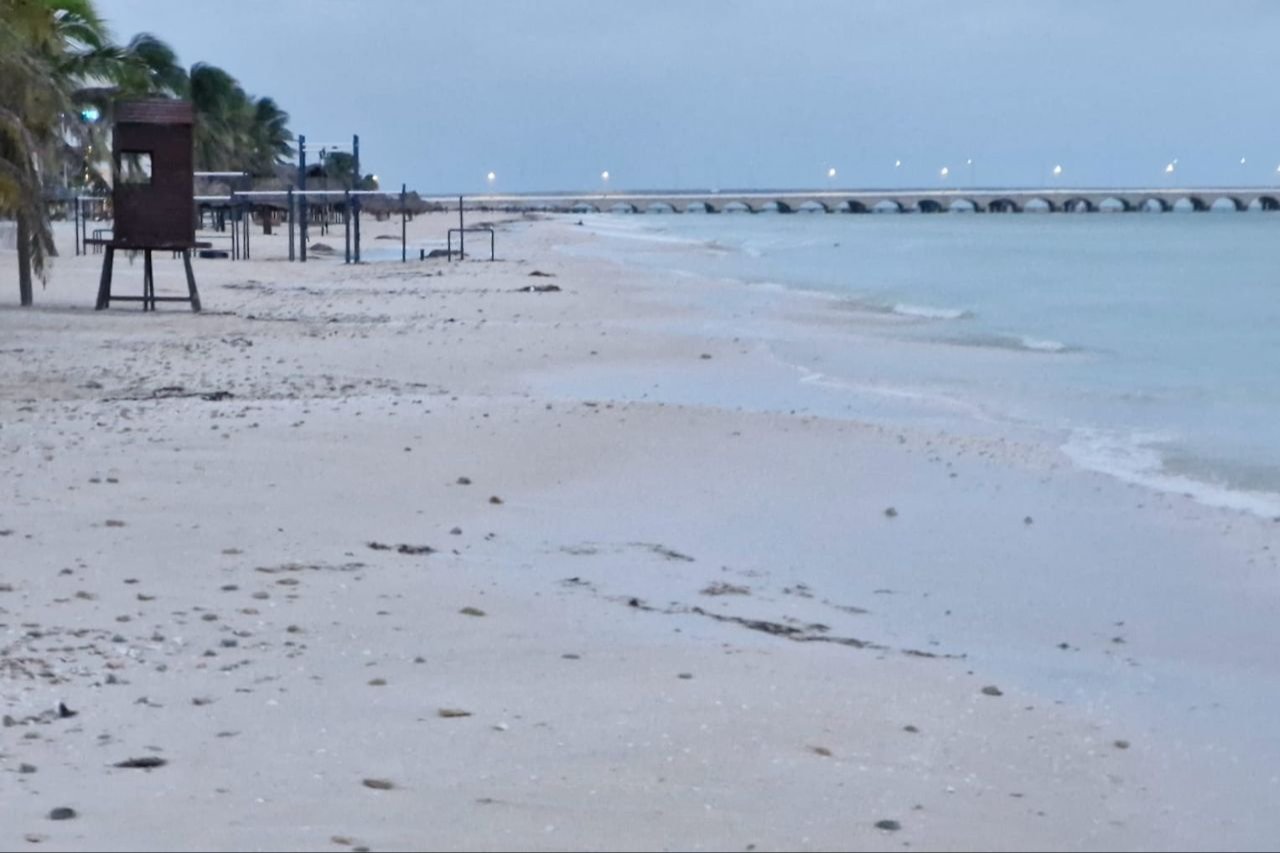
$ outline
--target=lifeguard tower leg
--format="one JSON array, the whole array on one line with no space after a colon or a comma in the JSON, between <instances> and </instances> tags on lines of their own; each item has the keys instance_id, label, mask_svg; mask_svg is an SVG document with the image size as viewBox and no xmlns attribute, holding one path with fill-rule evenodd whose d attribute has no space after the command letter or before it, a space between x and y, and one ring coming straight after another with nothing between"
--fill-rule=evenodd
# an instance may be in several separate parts
<instances>
[{"instance_id":1,"label":"lifeguard tower leg","mask_svg":"<svg viewBox=\"0 0 1280 853\"><path fill-rule=\"evenodd\" d=\"M189 293L191 303L193 312L200 312L202 309L193 271L191 260L191 251L183 251L183 258Z\"/></svg>"},{"instance_id":2,"label":"lifeguard tower leg","mask_svg":"<svg viewBox=\"0 0 1280 853\"><path fill-rule=\"evenodd\" d=\"M108 308L110 302L114 252L114 247L106 246L98 296L95 310L103 310Z\"/></svg>"}]
</instances>

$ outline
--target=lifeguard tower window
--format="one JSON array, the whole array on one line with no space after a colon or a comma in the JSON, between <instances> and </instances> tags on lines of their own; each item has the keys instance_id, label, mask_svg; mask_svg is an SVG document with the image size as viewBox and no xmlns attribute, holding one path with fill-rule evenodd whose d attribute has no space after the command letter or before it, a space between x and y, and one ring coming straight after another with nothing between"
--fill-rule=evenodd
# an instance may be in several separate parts
<instances>
[{"instance_id":1,"label":"lifeguard tower window","mask_svg":"<svg viewBox=\"0 0 1280 853\"><path fill-rule=\"evenodd\" d=\"M151 152L135 151L121 151L118 167L119 180L122 184L135 185L148 185L152 183L153 168Z\"/></svg>"}]
</instances>

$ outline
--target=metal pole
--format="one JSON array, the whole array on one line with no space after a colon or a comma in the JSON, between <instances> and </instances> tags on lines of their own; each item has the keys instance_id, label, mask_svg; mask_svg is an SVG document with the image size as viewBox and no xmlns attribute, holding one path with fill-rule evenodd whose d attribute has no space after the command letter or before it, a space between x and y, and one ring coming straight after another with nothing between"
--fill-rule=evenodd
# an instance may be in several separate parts
<instances>
[{"instance_id":1,"label":"metal pole","mask_svg":"<svg viewBox=\"0 0 1280 853\"><path fill-rule=\"evenodd\" d=\"M252 207L246 206L244 209L246 214L244 228L244 256L246 260L251 260L251 240L250 240L252 221Z\"/></svg>"},{"instance_id":2,"label":"metal pole","mask_svg":"<svg viewBox=\"0 0 1280 853\"><path fill-rule=\"evenodd\" d=\"M144 312L149 310L154 311L156 306L154 300L154 285L152 255L152 250L148 249L144 251L144 284L143 307Z\"/></svg>"},{"instance_id":3,"label":"metal pole","mask_svg":"<svg viewBox=\"0 0 1280 853\"><path fill-rule=\"evenodd\" d=\"M356 196L354 204L354 258L356 263L361 263L360 213L361 209L360 197ZM361 179L359 144L359 135L353 135L353 161L355 189L359 190Z\"/></svg>"},{"instance_id":4,"label":"metal pole","mask_svg":"<svg viewBox=\"0 0 1280 853\"><path fill-rule=\"evenodd\" d=\"M80 247L80 200L78 195L73 199L74 217L75 247L75 255L78 256L81 254Z\"/></svg>"},{"instance_id":5,"label":"metal pole","mask_svg":"<svg viewBox=\"0 0 1280 853\"><path fill-rule=\"evenodd\" d=\"M465 247L465 228L463 207L464 203L463 196L459 195L459 257L460 261L465 259L464 249Z\"/></svg>"},{"instance_id":6,"label":"metal pole","mask_svg":"<svg viewBox=\"0 0 1280 853\"><path fill-rule=\"evenodd\" d=\"M298 186L301 191L299 199L299 225L300 247L299 256L301 262L305 263L307 259L307 215L306 192L306 140L305 135L299 135L299 167Z\"/></svg>"},{"instance_id":7,"label":"metal pole","mask_svg":"<svg viewBox=\"0 0 1280 853\"><path fill-rule=\"evenodd\" d=\"M287 198L288 241L289 254L288 258L291 263L295 260L294 223L294 198L293 187L288 189Z\"/></svg>"},{"instance_id":8,"label":"metal pole","mask_svg":"<svg viewBox=\"0 0 1280 853\"><path fill-rule=\"evenodd\" d=\"M351 196L350 191L347 191L344 197L344 220L345 246L344 263L349 265L352 261L352 244L351 221Z\"/></svg>"},{"instance_id":9,"label":"metal pole","mask_svg":"<svg viewBox=\"0 0 1280 853\"><path fill-rule=\"evenodd\" d=\"M402 263L407 262L407 185L402 183L401 197L402 229Z\"/></svg>"}]
</instances>

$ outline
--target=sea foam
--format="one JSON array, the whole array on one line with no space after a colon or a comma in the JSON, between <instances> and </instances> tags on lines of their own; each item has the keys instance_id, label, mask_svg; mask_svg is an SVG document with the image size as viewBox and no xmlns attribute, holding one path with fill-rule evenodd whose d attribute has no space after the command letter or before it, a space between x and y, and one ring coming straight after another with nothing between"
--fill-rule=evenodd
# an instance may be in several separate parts
<instances>
[{"instance_id":1,"label":"sea foam","mask_svg":"<svg viewBox=\"0 0 1280 853\"><path fill-rule=\"evenodd\" d=\"M902 303L897 303L891 307L891 313L903 316L926 319L949 320L967 319L973 317L973 313L968 310Z\"/></svg>"},{"instance_id":2,"label":"sea foam","mask_svg":"<svg viewBox=\"0 0 1280 853\"><path fill-rule=\"evenodd\" d=\"M1100 473L1162 493L1184 495L1204 505L1247 512L1266 518L1280 518L1280 493L1238 489L1168 471L1165 465L1165 456L1158 446L1172 440L1168 434L1134 432L1130 433L1093 429L1076 429L1060 448L1078 468Z\"/></svg>"}]
</instances>

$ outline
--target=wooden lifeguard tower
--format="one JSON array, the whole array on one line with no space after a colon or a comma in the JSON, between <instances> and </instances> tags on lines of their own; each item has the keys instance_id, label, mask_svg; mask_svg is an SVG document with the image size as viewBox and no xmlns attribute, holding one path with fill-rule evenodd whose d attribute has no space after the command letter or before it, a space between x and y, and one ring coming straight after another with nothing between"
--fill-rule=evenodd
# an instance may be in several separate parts
<instances>
[{"instance_id":1,"label":"wooden lifeguard tower","mask_svg":"<svg viewBox=\"0 0 1280 853\"><path fill-rule=\"evenodd\" d=\"M104 260L96 308L103 311L114 301L142 302L144 311L154 311L158 302L190 302L193 311L200 312L201 306L191 262L191 251L196 247L194 213L194 155L193 144L194 112L190 102L170 99L150 99L116 103L113 137L113 189L114 227L111 238L103 240ZM155 250L182 254L188 288L188 296L157 297L155 293L152 254ZM112 296L113 261L116 250L144 253L144 287L142 296Z\"/></svg>"}]
</instances>

